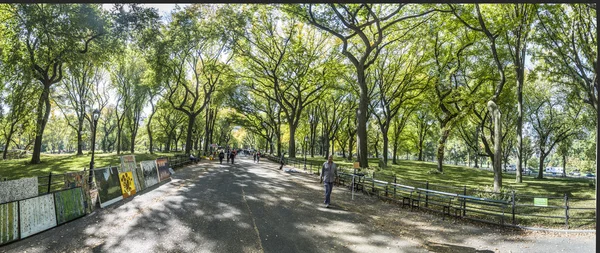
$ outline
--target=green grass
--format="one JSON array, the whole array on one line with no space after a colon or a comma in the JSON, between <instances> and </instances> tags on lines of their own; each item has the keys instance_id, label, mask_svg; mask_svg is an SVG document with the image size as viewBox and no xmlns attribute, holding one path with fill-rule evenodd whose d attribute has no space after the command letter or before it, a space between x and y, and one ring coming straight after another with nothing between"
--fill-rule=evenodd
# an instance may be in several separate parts
<instances>
[{"instance_id":1,"label":"green grass","mask_svg":"<svg viewBox=\"0 0 600 253\"><path fill-rule=\"evenodd\" d=\"M593 219L595 215L595 189L590 179L580 178L553 178L535 179L536 174L524 175L522 183L515 183L515 174L503 174L503 191L509 194L514 188L516 199L516 221L518 225L538 227L557 228L561 229L565 228L565 202L564 195L567 194L569 203L569 229L595 229L595 223ZM494 173L491 171L461 166L444 165L444 174L430 173L437 170L437 163L406 160L399 160L397 165L388 160L388 166L384 169L377 168L379 159L369 159L369 166L373 168L360 171L371 176L375 171L375 178L391 182L394 175L398 178L398 183L418 187L425 188L425 182L429 182L429 189L447 192L461 193L465 185L467 189L467 195L489 198L500 196L490 192L482 192L483 190L492 191ZM315 172L326 159L322 157L307 158L307 169L311 169ZM548 206L555 206L551 208L536 207L532 206L534 197L548 197ZM353 163L338 157L334 160L343 170L351 170ZM303 169L303 157L297 156L298 164L294 164L297 168ZM489 220L491 216L485 217L471 212L471 216L478 217ZM510 211L506 210L505 221L510 223ZM557 218L537 217L530 215L557 216Z\"/></svg>"},{"instance_id":2,"label":"green grass","mask_svg":"<svg viewBox=\"0 0 600 253\"><path fill-rule=\"evenodd\" d=\"M426 182L435 185L476 188L492 187L494 175L492 171L483 170L469 167L450 165L444 165L444 174L429 173L438 169L436 163L420 161L404 160L399 160L397 164L393 164L389 159L387 168L383 169L378 168L362 170L370 175L375 172L377 178L386 176L393 177L395 174L397 178L409 181ZM546 196L564 196L565 192L569 197L584 198L595 198L595 188L591 185L592 181L584 178L550 178L538 179L534 178L535 174L528 176L524 174L522 183L515 183L515 174L503 174L503 187L514 189L516 193L525 195ZM344 168L351 169L353 162L338 157L334 161ZM320 164L327 160L322 157L307 157L307 163ZM368 162L371 168L378 166L378 159L372 157ZM297 159L303 161L303 157L298 156Z\"/></svg>"},{"instance_id":3,"label":"green grass","mask_svg":"<svg viewBox=\"0 0 600 253\"><path fill-rule=\"evenodd\" d=\"M61 174L67 172L82 171L84 167L89 169L89 165L91 158L91 154L85 154L81 156L77 156L73 154L42 154L41 159L41 163L33 165L29 164L31 157L9 160L0 160L0 178L16 179L25 177L46 176L51 172L54 174ZM107 153L103 154L95 154L94 161L94 167L97 168L120 165L120 157L115 153ZM174 153L157 153L153 154L143 153L137 154L136 152L135 157L137 163L144 160L152 160L162 156L172 156ZM121 155L128 155L126 153Z\"/></svg>"}]
</instances>

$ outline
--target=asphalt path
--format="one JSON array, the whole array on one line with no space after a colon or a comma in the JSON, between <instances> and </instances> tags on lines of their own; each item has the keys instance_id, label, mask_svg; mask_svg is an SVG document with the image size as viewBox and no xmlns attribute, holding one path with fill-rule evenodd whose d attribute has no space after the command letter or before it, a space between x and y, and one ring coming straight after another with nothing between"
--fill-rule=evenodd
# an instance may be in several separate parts
<instances>
[{"instance_id":1,"label":"asphalt path","mask_svg":"<svg viewBox=\"0 0 600 253\"><path fill-rule=\"evenodd\" d=\"M459 223L420 212L412 212L361 194L356 194L353 200L349 190L334 186L332 197L332 206L326 209L323 203L323 189L316 176L299 172L293 173L278 169L279 165L265 161L255 164L249 157L239 156L234 164L220 164L216 161L206 161L177 170L170 181L142 192L132 197L82 218L11 244L0 247L0 252L558 252L562 251L583 253L595 251L595 236L560 236L541 234L508 233L489 228Z\"/></svg>"}]
</instances>

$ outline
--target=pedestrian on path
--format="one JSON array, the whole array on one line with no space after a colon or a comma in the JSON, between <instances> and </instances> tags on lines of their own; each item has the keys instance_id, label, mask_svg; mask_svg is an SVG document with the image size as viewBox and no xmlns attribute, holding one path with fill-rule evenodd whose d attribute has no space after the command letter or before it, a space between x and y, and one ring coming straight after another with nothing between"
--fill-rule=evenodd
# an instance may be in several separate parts
<instances>
[{"instance_id":1,"label":"pedestrian on path","mask_svg":"<svg viewBox=\"0 0 600 253\"><path fill-rule=\"evenodd\" d=\"M259 163L260 157L261 154L259 153L261 152L257 152L256 157L256 163Z\"/></svg>"},{"instance_id":2,"label":"pedestrian on path","mask_svg":"<svg viewBox=\"0 0 600 253\"><path fill-rule=\"evenodd\" d=\"M224 152L221 150L219 154L220 165L221 163L222 165L222 162L225 156Z\"/></svg>"},{"instance_id":3,"label":"pedestrian on path","mask_svg":"<svg viewBox=\"0 0 600 253\"><path fill-rule=\"evenodd\" d=\"M253 162L256 163L257 158L257 154L255 151L253 154Z\"/></svg>"},{"instance_id":4,"label":"pedestrian on path","mask_svg":"<svg viewBox=\"0 0 600 253\"><path fill-rule=\"evenodd\" d=\"M228 148L226 155L227 162L228 164L231 156L231 152Z\"/></svg>"},{"instance_id":5,"label":"pedestrian on path","mask_svg":"<svg viewBox=\"0 0 600 253\"><path fill-rule=\"evenodd\" d=\"M325 191L325 198L324 203L326 208L328 208L330 204L330 198L333 186L334 183L336 178L338 177L337 166L338 165L333 162L333 155L329 155L328 160L323 165L321 169L320 178L320 183L324 183Z\"/></svg>"},{"instance_id":6,"label":"pedestrian on path","mask_svg":"<svg viewBox=\"0 0 600 253\"><path fill-rule=\"evenodd\" d=\"M230 154L231 164L234 164L235 152L231 152Z\"/></svg>"}]
</instances>

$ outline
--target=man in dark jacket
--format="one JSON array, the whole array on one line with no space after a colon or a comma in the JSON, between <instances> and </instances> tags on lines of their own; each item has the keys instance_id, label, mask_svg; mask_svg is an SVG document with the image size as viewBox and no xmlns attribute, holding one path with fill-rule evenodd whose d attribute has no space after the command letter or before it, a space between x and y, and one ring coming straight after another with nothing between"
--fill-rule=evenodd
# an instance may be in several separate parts
<instances>
[{"instance_id":1,"label":"man in dark jacket","mask_svg":"<svg viewBox=\"0 0 600 253\"><path fill-rule=\"evenodd\" d=\"M220 165L221 163L222 165L222 162L225 157L225 155L223 151L221 150L219 154Z\"/></svg>"}]
</instances>

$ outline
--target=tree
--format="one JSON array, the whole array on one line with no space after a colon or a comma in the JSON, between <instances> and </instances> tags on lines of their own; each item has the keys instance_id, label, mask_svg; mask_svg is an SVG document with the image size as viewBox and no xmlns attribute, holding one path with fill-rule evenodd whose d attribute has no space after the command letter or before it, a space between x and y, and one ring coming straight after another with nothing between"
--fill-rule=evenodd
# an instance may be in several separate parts
<instances>
[{"instance_id":1,"label":"tree","mask_svg":"<svg viewBox=\"0 0 600 253\"><path fill-rule=\"evenodd\" d=\"M552 93L551 87L542 80L534 86L530 87L526 99L526 115L529 115L529 120L533 128L537 146L539 153L539 162L538 179L543 179L544 163L547 157L553 149L555 145L567 139L571 136L577 133L577 124L582 110L580 106L572 104L566 103L567 99L563 95L562 97Z\"/></svg>"},{"instance_id":2,"label":"tree","mask_svg":"<svg viewBox=\"0 0 600 253\"><path fill-rule=\"evenodd\" d=\"M24 45L28 61L20 63L30 68L35 79L39 82L41 90L36 109L36 135L31 163L35 164L40 163L40 156L42 145L42 138L51 110L50 95L52 86L63 79L63 65L73 60L88 52L90 43L94 41L102 41L108 32L107 28L108 22L99 5L79 4L15 4L15 5L2 5L2 11L7 13L10 17L7 27L15 37L11 46L14 50Z\"/></svg>"},{"instance_id":3,"label":"tree","mask_svg":"<svg viewBox=\"0 0 600 253\"><path fill-rule=\"evenodd\" d=\"M252 81L246 82L257 95L276 102L284 115L289 127L289 139L288 152L290 157L295 157L295 134L301 119L304 109L322 96L326 91L336 73L335 58L330 52L331 42L326 35L311 27L306 27L292 18L287 17L268 5L258 10L251 20L253 25L240 36L243 40L238 41L237 47L244 62L243 66L245 70L242 76Z\"/></svg>"},{"instance_id":4,"label":"tree","mask_svg":"<svg viewBox=\"0 0 600 253\"><path fill-rule=\"evenodd\" d=\"M494 191L499 192L502 186L502 172L501 168L502 148L502 142L501 137L502 133L501 124L501 114L498 102L502 91L506 82L506 78L505 71L506 65L500 57L497 46L497 39L501 33L503 24L497 24L490 22L484 18L479 4L474 4L476 16L469 15L474 11L468 6L461 6L465 8L458 9L449 3L449 5L455 17L468 28L473 31L484 34L490 43L489 46L499 77L495 86L495 90L493 95L487 104L487 108L494 122L494 163ZM494 25L501 27L496 27L496 30L492 30ZM476 23L476 25L470 24L470 22ZM493 17L489 20L495 21Z\"/></svg>"},{"instance_id":5,"label":"tree","mask_svg":"<svg viewBox=\"0 0 600 253\"><path fill-rule=\"evenodd\" d=\"M399 111L405 104L421 95L426 90L427 76L422 71L426 57L423 51L425 50L419 40L415 42L411 43L404 41L395 43L382 50L379 57L375 62L372 78L366 78L370 81L374 83L374 99L371 99L370 105L382 135L383 143L383 163L387 166L388 162L389 132L393 119L397 116ZM397 141L395 147L397 149Z\"/></svg>"},{"instance_id":6,"label":"tree","mask_svg":"<svg viewBox=\"0 0 600 253\"><path fill-rule=\"evenodd\" d=\"M33 81L31 78L26 76L27 71L22 71L16 70L14 75L8 79L9 81L7 87L11 92L4 98L5 105L8 106L8 112L3 119L0 119L3 129L2 129L4 140L4 148L2 156L3 159L7 159L7 156L11 141L13 141L14 134L24 130L22 124L33 121L29 113L34 107L33 103L28 103L28 101L33 101L37 92L30 86Z\"/></svg>"},{"instance_id":7,"label":"tree","mask_svg":"<svg viewBox=\"0 0 600 253\"><path fill-rule=\"evenodd\" d=\"M170 52L167 67L171 78L167 84L167 98L173 108L185 114L188 120L185 149L185 154L190 154L192 146L192 135L196 119L204 110L211 100L211 97L218 87L227 85L232 83L226 81L231 70L228 64L234 55L229 52L232 40L217 24L226 22L223 15L228 14L213 6L193 5L173 14L173 20L169 23L165 32L165 41ZM187 79L188 70L191 71L191 80ZM204 18L199 21L198 16L202 16Z\"/></svg>"},{"instance_id":8,"label":"tree","mask_svg":"<svg viewBox=\"0 0 600 253\"><path fill-rule=\"evenodd\" d=\"M61 112L65 115L70 112L75 114L75 122L71 122L70 117L64 117L68 125L76 132L77 138L77 155L83 155L83 139L82 139L84 123L87 113L94 104L93 99L95 84L99 83L100 75L99 70L99 66L95 66L94 62L90 58L86 58L76 61L69 64L66 72L67 76L62 81L59 90L55 96L54 100Z\"/></svg>"},{"instance_id":9,"label":"tree","mask_svg":"<svg viewBox=\"0 0 600 253\"><path fill-rule=\"evenodd\" d=\"M368 167L367 150L367 121L368 117L369 93L366 79L367 71L374 63L382 49L391 43L400 39L420 24L419 19L413 23L409 22L435 11L435 9L422 11L417 7L405 4L385 5L359 4L336 4L320 5L306 4L290 8L290 11L302 17L311 24L337 37L342 43L341 51L356 69L357 84L360 91L358 112L357 116L358 152L360 165L363 169ZM409 23L399 29L400 23Z\"/></svg>"}]
</instances>

